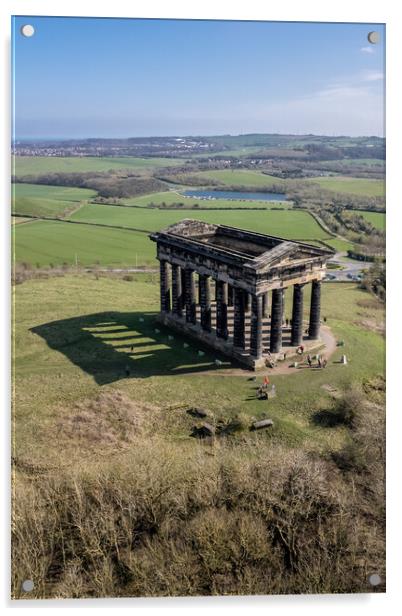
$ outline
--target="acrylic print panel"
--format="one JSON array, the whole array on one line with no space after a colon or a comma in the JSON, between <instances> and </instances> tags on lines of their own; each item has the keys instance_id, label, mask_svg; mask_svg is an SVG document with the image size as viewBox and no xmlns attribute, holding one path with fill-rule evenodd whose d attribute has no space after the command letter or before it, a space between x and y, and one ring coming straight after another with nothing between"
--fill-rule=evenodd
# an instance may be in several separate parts
<instances>
[{"instance_id":1,"label":"acrylic print panel","mask_svg":"<svg viewBox=\"0 0 402 616\"><path fill-rule=\"evenodd\" d=\"M12 202L14 322L13 326L12 597L20 599L385 592L384 403L385 200L384 75L384 24L257 22L36 17L13 18L13 86L14 90Z\"/></svg>"}]
</instances>

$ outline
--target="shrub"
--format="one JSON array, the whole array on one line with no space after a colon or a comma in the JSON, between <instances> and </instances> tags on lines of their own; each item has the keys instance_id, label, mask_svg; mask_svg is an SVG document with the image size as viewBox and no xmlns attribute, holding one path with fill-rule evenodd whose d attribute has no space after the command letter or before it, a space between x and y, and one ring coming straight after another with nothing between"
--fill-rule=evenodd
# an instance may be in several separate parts
<instances>
[{"instance_id":1,"label":"shrub","mask_svg":"<svg viewBox=\"0 0 402 616\"><path fill-rule=\"evenodd\" d=\"M235 446L231 439L220 440L213 452L199 444L187 447L147 435L132 441L128 450L120 452L119 457L48 472L32 467L30 473L38 473L34 482L16 474L13 519L13 597L21 596L21 582L29 576L35 583L34 597L169 596L223 594L251 594L367 591L367 569L383 573L384 532L381 506L370 501L370 516L366 516L366 485L352 484L332 462L278 445L265 446L264 440L246 435Z\"/></svg>"},{"instance_id":2,"label":"shrub","mask_svg":"<svg viewBox=\"0 0 402 616\"><path fill-rule=\"evenodd\" d=\"M350 427L353 426L357 413L361 410L365 403L364 395L361 389L357 386L353 386L349 389L348 389L336 403L334 413L338 423L342 423Z\"/></svg>"}]
</instances>

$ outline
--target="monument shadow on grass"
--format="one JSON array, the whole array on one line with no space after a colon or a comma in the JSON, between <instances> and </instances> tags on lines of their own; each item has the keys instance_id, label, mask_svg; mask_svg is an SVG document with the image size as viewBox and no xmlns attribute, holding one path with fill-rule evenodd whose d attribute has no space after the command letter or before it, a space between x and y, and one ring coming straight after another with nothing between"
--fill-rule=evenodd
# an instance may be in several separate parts
<instances>
[{"instance_id":1,"label":"monument shadow on grass","mask_svg":"<svg viewBox=\"0 0 402 616\"><path fill-rule=\"evenodd\" d=\"M156 322L157 312L132 312L128 313L116 312L103 312L50 322L34 327L29 330L44 339L50 348L63 354L74 364L94 378L99 385L108 384L129 377L144 378L161 375L181 375L206 371L230 366L228 359L187 338L172 331ZM218 358L222 362L222 366L216 366L214 361ZM198 354L199 350L204 352L203 357Z\"/></svg>"}]
</instances>

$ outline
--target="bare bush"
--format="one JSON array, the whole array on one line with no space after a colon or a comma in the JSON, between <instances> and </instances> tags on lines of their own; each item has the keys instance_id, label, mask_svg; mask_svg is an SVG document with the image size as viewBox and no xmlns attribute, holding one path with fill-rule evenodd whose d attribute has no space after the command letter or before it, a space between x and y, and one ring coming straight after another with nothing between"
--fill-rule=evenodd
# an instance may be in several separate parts
<instances>
[{"instance_id":1,"label":"bare bush","mask_svg":"<svg viewBox=\"0 0 402 616\"><path fill-rule=\"evenodd\" d=\"M133 440L131 448L106 461L44 473L31 482L21 471L16 472L13 520L13 596L21 597L21 581L28 576L35 581L35 597L163 596L225 594L252 594L368 591L367 578L372 571L384 574L384 541L381 462L376 470L378 478L362 473L356 485L333 462L276 444L267 447L264 439L244 435L239 442L224 439L212 450L198 443L182 445L149 435ZM370 441L364 456L377 456L380 437L377 441ZM365 427L355 419L356 439L366 440ZM370 498L367 487L371 481L380 496Z\"/></svg>"}]
</instances>

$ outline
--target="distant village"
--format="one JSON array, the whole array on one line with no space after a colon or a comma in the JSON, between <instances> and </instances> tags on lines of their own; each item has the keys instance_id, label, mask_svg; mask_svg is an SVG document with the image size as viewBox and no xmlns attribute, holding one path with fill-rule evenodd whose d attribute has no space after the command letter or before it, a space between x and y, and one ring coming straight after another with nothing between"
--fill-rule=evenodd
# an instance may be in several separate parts
<instances>
[{"instance_id":1,"label":"distant village","mask_svg":"<svg viewBox=\"0 0 402 616\"><path fill-rule=\"evenodd\" d=\"M113 139L97 139L56 141L48 140L27 141L19 140L14 142L12 150L14 155L25 156L39 156L54 157L115 156L180 156L184 153L193 154L218 151L222 149L222 145L191 138L168 137L170 138L148 138L144 139L138 138L117 140Z\"/></svg>"}]
</instances>

